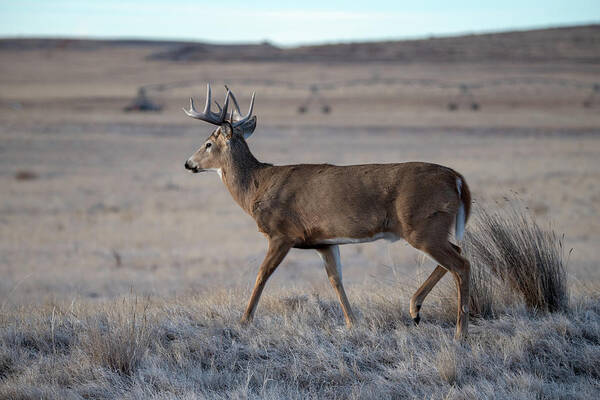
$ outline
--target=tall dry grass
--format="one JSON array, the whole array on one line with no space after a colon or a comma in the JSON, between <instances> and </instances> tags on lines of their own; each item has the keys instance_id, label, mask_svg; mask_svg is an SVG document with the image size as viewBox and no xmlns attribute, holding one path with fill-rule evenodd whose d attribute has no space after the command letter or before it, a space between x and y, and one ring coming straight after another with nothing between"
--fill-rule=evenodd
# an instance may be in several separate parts
<instances>
[{"instance_id":1,"label":"tall dry grass","mask_svg":"<svg viewBox=\"0 0 600 400\"><path fill-rule=\"evenodd\" d=\"M87 335L82 336L79 344L90 357L93 362L103 366L108 369L123 374L130 375L139 364L150 342L151 331L148 319L148 303L138 304L138 299L124 299L121 306L113 309L101 316L88 318L87 324L96 328L87 330Z\"/></svg>"},{"instance_id":2,"label":"tall dry grass","mask_svg":"<svg viewBox=\"0 0 600 400\"><path fill-rule=\"evenodd\" d=\"M518 203L512 203L503 208L492 211L482 207L477 207L462 245L465 254L472 264L471 285L471 308L475 314L484 317L490 317L521 299L529 309L540 312L554 312L568 310L568 292L566 264L562 239L552 228L543 229L526 209Z\"/></svg>"}]
</instances>

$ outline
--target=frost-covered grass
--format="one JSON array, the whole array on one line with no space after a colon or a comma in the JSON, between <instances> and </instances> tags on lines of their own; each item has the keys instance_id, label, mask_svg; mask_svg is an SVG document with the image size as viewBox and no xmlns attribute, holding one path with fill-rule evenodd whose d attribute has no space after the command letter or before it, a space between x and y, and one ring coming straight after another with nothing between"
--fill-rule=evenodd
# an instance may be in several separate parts
<instances>
[{"instance_id":1,"label":"frost-covered grass","mask_svg":"<svg viewBox=\"0 0 600 400\"><path fill-rule=\"evenodd\" d=\"M600 392L600 286L589 282L568 289L563 250L559 236L542 229L522 212L513 208L507 215L478 212L464 244L465 253L472 261L471 324L467 341L454 342L456 289L447 283L432 293L423 306L421 324L414 327L406 304L415 288L398 283L381 286L353 286L348 292L359 322L351 329L345 328L341 310L332 292L307 294L298 289L284 291L273 287L263 296L254 322L244 327L238 322L247 299L246 291L216 291L181 298L129 297L102 303L52 303L41 306L5 307L0 317L0 398L18 399L41 398L69 399L236 398L298 399L311 398L371 399L400 398L532 398L597 398Z\"/></svg>"},{"instance_id":2,"label":"frost-covered grass","mask_svg":"<svg viewBox=\"0 0 600 400\"><path fill-rule=\"evenodd\" d=\"M477 398L596 398L600 390L600 300L589 296L572 298L570 309L560 313L540 314L518 306L493 319L472 319L469 339L460 344L453 340L454 320L442 307L424 307L424 319L419 326L413 326L405 302L409 294L389 289L365 288L353 288L351 299L359 315L359 323L351 330L346 329L337 302L332 298L323 299L315 295L280 293L265 295L255 321L246 328L238 323L246 298L230 292L182 299L127 299L100 304L74 304L54 305L3 312L0 327L0 398L137 398Z\"/></svg>"}]
</instances>

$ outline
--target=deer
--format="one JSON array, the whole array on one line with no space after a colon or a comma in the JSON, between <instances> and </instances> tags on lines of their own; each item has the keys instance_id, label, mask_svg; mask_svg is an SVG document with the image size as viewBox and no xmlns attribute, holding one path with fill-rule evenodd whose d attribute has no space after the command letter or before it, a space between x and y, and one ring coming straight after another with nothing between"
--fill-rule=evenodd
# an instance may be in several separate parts
<instances>
[{"instance_id":1,"label":"deer","mask_svg":"<svg viewBox=\"0 0 600 400\"><path fill-rule=\"evenodd\" d=\"M321 256L329 280L337 295L347 326L352 327L356 320L343 286L339 246L385 239L391 241L404 240L416 249L424 253L437 263L435 269L410 299L409 312L415 325L419 325L421 307L427 295L449 270L454 279L457 290L457 315L455 337L459 341L468 335L470 262L461 255L461 248L450 240L453 229L457 244L462 240L471 205L471 195L464 177L453 169L440 165L423 162L412 162L339 166L328 164L275 165L261 162L254 157L247 143L256 128L257 118L253 113L255 93L252 94L248 113L243 116L235 95L227 86L223 107L215 100L216 110L211 106L211 87L208 83L204 111L198 112L191 97L189 109L182 109L189 117L207 122L217 127L198 150L185 162L185 168L193 173L216 171L235 202L254 219L260 232L266 236L268 243L266 255L259 269L249 301L241 319L243 325L251 321L264 288L269 278L292 248L313 249Z\"/></svg>"}]
</instances>

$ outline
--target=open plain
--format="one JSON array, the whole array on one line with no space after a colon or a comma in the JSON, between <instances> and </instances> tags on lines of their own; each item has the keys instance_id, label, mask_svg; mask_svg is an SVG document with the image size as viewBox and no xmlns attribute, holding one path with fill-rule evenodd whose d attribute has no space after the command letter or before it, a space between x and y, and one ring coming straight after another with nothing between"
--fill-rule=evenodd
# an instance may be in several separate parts
<instances>
[{"instance_id":1,"label":"open plain","mask_svg":"<svg viewBox=\"0 0 600 400\"><path fill-rule=\"evenodd\" d=\"M176 61L148 58L162 45L138 43L72 49L68 43L62 46L0 49L0 389L3 398L336 398L591 398L600 391L600 309L598 297L600 285L600 102L598 60L453 62L321 61L236 60ZM259 160L276 164L313 163L354 164L421 160L443 164L462 172L472 189L475 214L480 206L494 211L518 202L545 228L562 234L572 302L568 312L542 316L517 305L496 318L475 320L468 343L453 343L453 282L447 276L423 306L423 325L413 327L408 314L408 298L435 265L404 243L382 242L341 246L346 290L360 320L358 328L348 331L316 251L293 249L269 281L252 327L244 328L238 323L267 245L251 218L234 203L216 174L190 174L182 168L185 161L204 141L213 127L185 116L181 109L192 95L202 104L207 81L220 98L222 84L229 84L245 108L255 90L258 126L248 145ZM125 111L141 86L160 112Z\"/></svg>"}]
</instances>

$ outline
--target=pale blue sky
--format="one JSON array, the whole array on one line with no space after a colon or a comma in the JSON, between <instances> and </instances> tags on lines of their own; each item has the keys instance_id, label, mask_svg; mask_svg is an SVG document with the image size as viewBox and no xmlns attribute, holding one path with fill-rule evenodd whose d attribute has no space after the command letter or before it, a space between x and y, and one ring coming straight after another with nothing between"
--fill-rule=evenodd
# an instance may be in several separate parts
<instances>
[{"instance_id":1,"label":"pale blue sky","mask_svg":"<svg viewBox=\"0 0 600 400\"><path fill-rule=\"evenodd\" d=\"M450 0L396 1L364 0L359 2L316 0L290 3L279 1L247 1L227 0L222 2L135 0L0 0L0 36L16 36L183 39L217 42L252 42L268 40L280 45L338 41L406 38L450 34L486 32L511 29L520 29L584 23L600 23L600 0L572 0L564 1L542 0L530 1L504 0L495 2Z\"/></svg>"}]
</instances>

